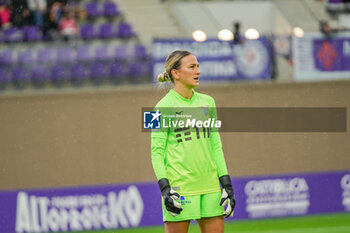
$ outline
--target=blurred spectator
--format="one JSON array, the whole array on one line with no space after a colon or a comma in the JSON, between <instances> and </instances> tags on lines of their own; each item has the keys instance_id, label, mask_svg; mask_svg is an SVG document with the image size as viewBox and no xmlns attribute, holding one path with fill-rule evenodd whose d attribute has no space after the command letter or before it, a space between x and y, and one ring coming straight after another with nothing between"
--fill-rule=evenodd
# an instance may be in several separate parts
<instances>
[{"instance_id":1,"label":"blurred spectator","mask_svg":"<svg viewBox=\"0 0 350 233\"><path fill-rule=\"evenodd\" d=\"M233 43L234 45L241 44L243 42L242 37L240 31L240 26L241 28L240 22L234 22L233 27L233 36L234 34Z\"/></svg>"},{"instance_id":2,"label":"blurred spectator","mask_svg":"<svg viewBox=\"0 0 350 233\"><path fill-rule=\"evenodd\" d=\"M27 0L28 8L30 11L31 12L34 25L38 26L42 26L43 25L43 21L44 15L47 9L47 1L45 0Z\"/></svg>"},{"instance_id":3,"label":"blurred spectator","mask_svg":"<svg viewBox=\"0 0 350 233\"><path fill-rule=\"evenodd\" d=\"M350 0L343 0L345 10L348 14L350 11Z\"/></svg>"},{"instance_id":4,"label":"blurred spectator","mask_svg":"<svg viewBox=\"0 0 350 233\"><path fill-rule=\"evenodd\" d=\"M63 5L66 5L68 1L69 0L47 0L48 7L49 5L50 7L53 3L57 2L59 2Z\"/></svg>"},{"instance_id":5,"label":"blurred spectator","mask_svg":"<svg viewBox=\"0 0 350 233\"><path fill-rule=\"evenodd\" d=\"M80 22L85 21L87 18L87 13L86 9L79 4L76 4L74 8L74 11L76 16L79 21Z\"/></svg>"},{"instance_id":6,"label":"blurred spectator","mask_svg":"<svg viewBox=\"0 0 350 233\"><path fill-rule=\"evenodd\" d=\"M87 18L87 14L88 16L86 9L82 5L80 2L70 1L72 2L68 2L66 6L66 10L69 10L74 12L74 15L79 22L85 21Z\"/></svg>"},{"instance_id":7,"label":"blurred spectator","mask_svg":"<svg viewBox=\"0 0 350 233\"><path fill-rule=\"evenodd\" d=\"M61 2L57 1L55 1L50 7L48 12L49 14L50 20L57 25L58 25L62 17L63 11L63 6Z\"/></svg>"},{"instance_id":8,"label":"blurred spectator","mask_svg":"<svg viewBox=\"0 0 350 233\"><path fill-rule=\"evenodd\" d=\"M49 38L50 39L55 39L57 36L57 31L59 23L62 17L63 11L63 5L61 1L52 1L54 2L50 2L48 6L48 10L44 17L43 28L43 32L44 36Z\"/></svg>"},{"instance_id":9,"label":"blurred spectator","mask_svg":"<svg viewBox=\"0 0 350 233\"><path fill-rule=\"evenodd\" d=\"M27 0L14 0L10 2L11 16L11 21L13 25L17 27L22 27L31 24L31 15L29 9L28 10Z\"/></svg>"},{"instance_id":10,"label":"blurred spectator","mask_svg":"<svg viewBox=\"0 0 350 233\"><path fill-rule=\"evenodd\" d=\"M334 32L334 30L332 30L328 22L326 21L320 21L319 24L320 28L320 32L326 37L328 38L331 37Z\"/></svg>"},{"instance_id":11,"label":"blurred spectator","mask_svg":"<svg viewBox=\"0 0 350 233\"><path fill-rule=\"evenodd\" d=\"M79 34L79 29L77 25L77 22L74 16L74 12L70 10L69 10L65 12L63 18L60 20L59 25L59 31L61 35L62 35L64 40L67 40L76 38Z\"/></svg>"},{"instance_id":12,"label":"blurred spectator","mask_svg":"<svg viewBox=\"0 0 350 233\"><path fill-rule=\"evenodd\" d=\"M0 26L3 28L9 27L10 25L10 20L11 12L5 3L1 2L0 3Z\"/></svg>"}]
</instances>

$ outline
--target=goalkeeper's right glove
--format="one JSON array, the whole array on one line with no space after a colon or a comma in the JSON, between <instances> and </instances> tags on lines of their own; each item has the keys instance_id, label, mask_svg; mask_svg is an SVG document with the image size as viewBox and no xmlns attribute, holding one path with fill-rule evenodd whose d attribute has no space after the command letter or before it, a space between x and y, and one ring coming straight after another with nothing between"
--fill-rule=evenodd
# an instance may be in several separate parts
<instances>
[{"instance_id":1,"label":"goalkeeper's right glove","mask_svg":"<svg viewBox=\"0 0 350 233\"><path fill-rule=\"evenodd\" d=\"M219 178L222 188L222 195L220 203L221 206L223 206L227 205L227 207L224 212L224 216L227 218L228 217L232 217L233 215L236 203L234 191L232 185L231 180L229 175L224 175Z\"/></svg>"},{"instance_id":2,"label":"goalkeeper's right glove","mask_svg":"<svg viewBox=\"0 0 350 233\"><path fill-rule=\"evenodd\" d=\"M182 210L182 206L179 202L175 201L178 200L180 197L180 195L172 189L167 178L163 178L158 181L158 184L161 191L162 197L163 197L165 206L168 212L173 216L175 216L180 213L183 209Z\"/></svg>"}]
</instances>

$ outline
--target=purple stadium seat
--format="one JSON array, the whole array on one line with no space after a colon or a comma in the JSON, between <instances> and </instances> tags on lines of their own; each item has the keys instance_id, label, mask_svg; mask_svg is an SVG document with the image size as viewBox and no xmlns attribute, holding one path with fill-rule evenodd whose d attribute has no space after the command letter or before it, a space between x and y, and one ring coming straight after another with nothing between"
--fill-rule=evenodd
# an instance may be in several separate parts
<instances>
[{"instance_id":1,"label":"purple stadium seat","mask_svg":"<svg viewBox=\"0 0 350 233\"><path fill-rule=\"evenodd\" d=\"M109 47L105 45L101 45L101 46L96 47L95 52L95 59L100 60L106 60L111 59L111 55L109 53Z\"/></svg>"},{"instance_id":2,"label":"purple stadium seat","mask_svg":"<svg viewBox=\"0 0 350 233\"><path fill-rule=\"evenodd\" d=\"M52 52L51 48L47 47L44 47L37 50L37 62L45 63L49 63L54 62L53 52Z\"/></svg>"},{"instance_id":3,"label":"purple stadium seat","mask_svg":"<svg viewBox=\"0 0 350 233\"><path fill-rule=\"evenodd\" d=\"M111 38L116 37L117 33L115 29L114 30L114 25L111 23L104 23L99 26L99 37L102 38Z\"/></svg>"},{"instance_id":4,"label":"purple stadium seat","mask_svg":"<svg viewBox=\"0 0 350 233\"><path fill-rule=\"evenodd\" d=\"M88 79L88 73L86 67L81 63L76 63L72 65L70 69L70 77L71 81L74 86L78 86L82 85L82 83Z\"/></svg>"},{"instance_id":5,"label":"purple stadium seat","mask_svg":"<svg viewBox=\"0 0 350 233\"><path fill-rule=\"evenodd\" d=\"M91 39L98 38L99 35L95 32L95 29L93 24L85 24L80 27L80 34L83 39L88 40L86 39Z\"/></svg>"},{"instance_id":6,"label":"purple stadium seat","mask_svg":"<svg viewBox=\"0 0 350 233\"><path fill-rule=\"evenodd\" d=\"M118 34L117 32L118 37L123 38L130 38L136 35L135 34L132 29L131 25L125 22L123 22L118 25Z\"/></svg>"},{"instance_id":7,"label":"purple stadium seat","mask_svg":"<svg viewBox=\"0 0 350 233\"><path fill-rule=\"evenodd\" d=\"M48 81L49 77L48 71L45 66L33 66L31 72L31 79L34 86L39 88L41 87Z\"/></svg>"},{"instance_id":8,"label":"purple stadium seat","mask_svg":"<svg viewBox=\"0 0 350 233\"><path fill-rule=\"evenodd\" d=\"M67 70L65 66L60 64L56 64L51 67L51 81L58 87L62 85L68 78L68 74Z\"/></svg>"},{"instance_id":9,"label":"purple stadium seat","mask_svg":"<svg viewBox=\"0 0 350 233\"><path fill-rule=\"evenodd\" d=\"M17 56L17 62L21 63L25 63L28 64L33 62L34 60L33 54L33 50L29 48L25 50L18 51Z\"/></svg>"},{"instance_id":10,"label":"purple stadium seat","mask_svg":"<svg viewBox=\"0 0 350 233\"><path fill-rule=\"evenodd\" d=\"M4 89L9 82L8 71L6 68L0 67L0 90Z\"/></svg>"},{"instance_id":11,"label":"purple stadium seat","mask_svg":"<svg viewBox=\"0 0 350 233\"><path fill-rule=\"evenodd\" d=\"M128 58L128 49L127 45L120 45L115 48L115 56L114 54L115 59L120 60L127 60Z\"/></svg>"},{"instance_id":12,"label":"purple stadium seat","mask_svg":"<svg viewBox=\"0 0 350 233\"><path fill-rule=\"evenodd\" d=\"M63 62L67 63L71 62L73 58L72 53L72 51L70 47L61 47L56 50L56 60L59 62Z\"/></svg>"},{"instance_id":13,"label":"purple stadium seat","mask_svg":"<svg viewBox=\"0 0 350 233\"><path fill-rule=\"evenodd\" d=\"M110 64L110 76L122 76L126 74L125 72L125 68L123 64L124 63L118 62L114 62Z\"/></svg>"},{"instance_id":14,"label":"purple stadium seat","mask_svg":"<svg viewBox=\"0 0 350 233\"><path fill-rule=\"evenodd\" d=\"M135 62L131 62L129 65L128 75L131 76L135 76L142 75L144 74L144 70L143 65L141 62L139 62L133 61Z\"/></svg>"},{"instance_id":15,"label":"purple stadium seat","mask_svg":"<svg viewBox=\"0 0 350 233\"><path fill-rule=\"evenodd\" d=\"M148 57L147 51L145 46L141 45L142 44L137 44L136 46L135 44L134 51L134 57L137 59L147 59Z\"/></svg>"},{"instance_id":16,"label":"purple stadium seat","mask_svg":"<svg viewBox=\"0 0 350 233\"><path fill-rule=\"evenodd\" d=\"M128 75L133 83L147 82L150 81L149 79L151 76L149 68L149 64L147 62L133 61L129 63Z\"/></svg>"},{"instance_id":17,"label":"purple stadium seat","mask_svg":"<svg viewBox=\"0 0 350 233\"><path fill-rule=\"evenodd\" d=\"M110 78L114 84L120 84L125 79L126 73L124 64L121 62L112 62L109 67L109 74Z\"/></svg>"},{"instance_id":18,"label":"purple stadium seat","mask_svg":"<svg viewBox=\"0 0 350 233\"><path fill-rule=\"evenodd\" d=\"M16 27L11 27L4 30L3 38L5 42L19 42L23 40L23 32Z\"/></svg>"},{"instance_id":19,"label":"purple stadium seat","mask_svg":"<svg viewBox=\"0 0 350 233\"><path fill-rule=\"evenodd\" d=\"M99 84L105 80L109 76L108 71L103 63L99 62L95 62L91 64L90 69L90 77L94 84Z\"/></svg>"},{"instance_id":20,"label":"purple stadium seat","mask_svg":"<svg viewBox=\"0 0 350 233\"><path fill-rule=\"evenodd\" d=\"M101 13L99 9L99 6L97 1L92 1L94 2L89 2L85 4L85 8L88 14L88 16L92 18L97 17L101 15Z\"/></svg>"},{"instance_id":21,"label":"purple stadium seat","mask_svg":"<svg viewBox=\"0 0 350 233\"><path fill-rule=\"evenodd\" d=\"M14 66L16 67L12 67L12 72L11 80L14 84L16 88L22 88L25 84L29 83L30 79L29 75L27 71L24 67L20 66Z\"/></svg>"},{"instance_id":22,"label":"purple stadium seat","mask_svg":"<svg viewBox=\"0 0 350 233\"><path fill-rule=\"evenodd\" d=\"M26 26L22 28L23 32L23 36L24 40L29 41L35 41L42 40L43 34L42 36L42 32L39 27L35 26Z\"/></svg>"},{"instance_id":23,"label":"purple stadium seat","mask_svg":"<svg viewBox=\"0 0 350 233\"><path fill-rule=\"evenodd\" d=\"M116 16L120 14L120 10L119 12L118 7L115 2L108 2L110 1L103 3L103 14L104 16L111 17Z\"/></svg>"},{"instance_id":24,"label":"purple stadium seat","mask_svg":"<svg viewBox=\"0 0 350 233\"><path fill-rule=\"evenodd\" d=\"M5 65L12 65L14 62L14 57L13 50L8 49L6 50L5 50L1 52L0 53L0 64Z\"/></svg>"},{"instance_id":25,"label":"purple stadium seat","mask_svg":"<svg viewBox=\"0 0 350 233\"><path fill-rule=\"evenodd\" d=\"M76 57L77 61L83 62L90 61L92 58L89 47L85 46L81 46L83 47L78 47L76 50Z\"/></svg>"},{"instance_id":26,"label":"purple stadium seat","mask_svg":"<svg viewBox=\"0 0 350 233\"><path fill-rule=\"evenodd\" d=\"M150 79L151 77L152 79L153 71L153 64L152 60L148 60L146 63L146 72ZM150 81L151 83L151 80Z\"/></svg>"},{"instance_id":27,"label":"purple stadium seat","mask_svg":"<svg viewBox=\"0 0 350 233\"><path fill-rule=\"evenodd\" d=\"M143 74L143 67L141 63L140 62L136 62L134 61L129 63L128 72L128 76L129 76L132 83L139 83Z\"/></svg>"}]
</instances>

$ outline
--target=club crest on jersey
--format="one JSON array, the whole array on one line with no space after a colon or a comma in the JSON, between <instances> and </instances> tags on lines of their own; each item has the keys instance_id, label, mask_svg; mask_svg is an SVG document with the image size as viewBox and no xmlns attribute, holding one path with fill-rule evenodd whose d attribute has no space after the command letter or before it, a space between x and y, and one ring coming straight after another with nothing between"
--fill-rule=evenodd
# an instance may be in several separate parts
<instances>
[{"instance_id":1,"label":"club crest on jersey","mask_svg":"<svg viewBox=\"0 0 350 233\"><path fill-rule=\"evenodd\" d=\"M143 128L146 129L157 129L161 128L161 111L160 113L158 109L156 112L152 111L154 112L147 111L143 112Z\"/></svg>"},{"instance_id":2,"label":"club crest on jersey","mask_svg":"<svg viewBox=\"0 0 350 233\"><path fill-rule=\"evenodd\" d=\"M207 106L202 106L202 108L204 112L205 115L208 115L209 108L208 104Z\"/></svg>"}]
</instances>

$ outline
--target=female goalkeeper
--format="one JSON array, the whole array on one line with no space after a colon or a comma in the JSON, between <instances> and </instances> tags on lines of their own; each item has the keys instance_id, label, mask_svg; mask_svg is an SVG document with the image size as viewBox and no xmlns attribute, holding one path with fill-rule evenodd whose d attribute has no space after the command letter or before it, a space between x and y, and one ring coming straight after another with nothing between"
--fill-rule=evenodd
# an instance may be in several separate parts
<instances>
[{"instance_id":1,"label":"female goalkeeper","mask_svg":"<svg viewBox=\"0 0 350 233\"><path fill-rule=\"evenodd\" d=\"M172 127L168 126L152 131L151 142L151 149L152 163L158 182L162 197L163 218L166 233L187 233L191 220L196 220L202 233L224 233L224 217L232 217L235 205L235 197L230 178L228 174L218 131L205 128L178 126ZM172 82L174 86L158 103L154 109L162 113L162 117L171 116L185 116L194 109L199 109L204 117L217 119L215 103L213 97L193 91L199 84L200 71L198 62L195 56L189 52L177 50L168 55L165 64L165 71L158 76L158 82ZM223 188L221 192L220 183Z\"/></svg>"}]
</instances>

